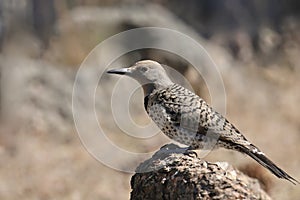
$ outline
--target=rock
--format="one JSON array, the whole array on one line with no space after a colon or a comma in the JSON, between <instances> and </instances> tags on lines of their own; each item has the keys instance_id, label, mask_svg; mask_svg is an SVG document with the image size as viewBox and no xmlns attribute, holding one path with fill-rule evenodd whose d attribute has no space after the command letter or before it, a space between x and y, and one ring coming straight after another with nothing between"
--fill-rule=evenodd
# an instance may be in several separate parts
<instances>
[{"instance_id":1,"label":"rock","mask_svg":"<svg viewBox=\"0 0 300 200\"><path fill-rule=\"evenodd\" d=\"M177 149L181 149L176 145L170 144L163 147L153 155L153 157L140 164L136 170L136 172L131 179L131 186L132 190L131 195L131 200L142 199L271 199L261 188L257 180L248 177L225 162L221 163L213 163L202 160L191 154L184 154Z\"/></svg>"}]
</instances>

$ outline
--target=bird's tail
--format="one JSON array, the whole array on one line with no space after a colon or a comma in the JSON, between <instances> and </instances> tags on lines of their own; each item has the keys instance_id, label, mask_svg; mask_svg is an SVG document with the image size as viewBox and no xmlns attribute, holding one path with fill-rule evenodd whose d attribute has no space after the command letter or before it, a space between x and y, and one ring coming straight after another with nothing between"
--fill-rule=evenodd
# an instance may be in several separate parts
<instances>
[{"instance_id":1,"label":"bird's tail","mask_svg":"<svg viewBox=\"0 0 300 200\"><path fill-rule=\"evenodd\" d=\"M251 157L255 160L260 164L269 170L275 175L279 178L285 179L296 185L296 184L300 184L299 181L298 181L289 175L284 171L277 166L271 160L266 157L264 153L259 150L258 148L251 144L252 145L246 146L241 146L240 144L238 148L243 152Z\"/></svg>"}]
</instances>

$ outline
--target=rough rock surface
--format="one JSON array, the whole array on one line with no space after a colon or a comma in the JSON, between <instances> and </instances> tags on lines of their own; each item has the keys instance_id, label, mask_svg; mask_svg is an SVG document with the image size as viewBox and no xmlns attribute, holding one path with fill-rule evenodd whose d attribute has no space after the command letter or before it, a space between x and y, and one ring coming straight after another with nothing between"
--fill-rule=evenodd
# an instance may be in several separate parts
<instances>
[{"instance_id":1,"label":"rough rock surface","mask_svg":"<svg viewBox=\"0 0 300 200\"><path fill-rule=\"evenodd\" d=\"M257 180L250 178L226 163L212 163L201 160L192 154L183 154L181 150L178 150L178 145L170 144L163 147L153 155L153 157L140 164L140 166L136 169L137 173L131 178L131 186L132 190L131 195L131 199L271 199L261 188Z\"/></svg>"}]
</instances>

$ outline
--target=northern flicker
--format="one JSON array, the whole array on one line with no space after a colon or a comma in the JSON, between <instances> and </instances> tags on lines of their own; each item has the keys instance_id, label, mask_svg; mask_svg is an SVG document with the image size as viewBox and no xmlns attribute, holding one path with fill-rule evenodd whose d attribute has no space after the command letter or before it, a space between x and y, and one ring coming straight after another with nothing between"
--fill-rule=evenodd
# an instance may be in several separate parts
<instances>
[{"instance_id":1,"label":"northern flicker","mask_svg":"<svg viewBox=\"0 0 300 200\"><path fill-rule=\"evenodd\" d=\"M177 84L173 83L162 66L157 62L150 60L143 60L136 63L132 66L128 68L115 69L107 71L106 73L124 75L128 76L139 82L142 86L144 93L144 106L148 114L165 135L174 140L180 143L187 145L189 150L193 150L207 148L211 145L237 151L246 154L251 157L264 167L271 171L276 176L287 180L295 184L299 182L277 166L261 151L254 145L247 140L237 128L224 117L207 104L202 98L185 88Z\"/></svg>"}]
</instances>

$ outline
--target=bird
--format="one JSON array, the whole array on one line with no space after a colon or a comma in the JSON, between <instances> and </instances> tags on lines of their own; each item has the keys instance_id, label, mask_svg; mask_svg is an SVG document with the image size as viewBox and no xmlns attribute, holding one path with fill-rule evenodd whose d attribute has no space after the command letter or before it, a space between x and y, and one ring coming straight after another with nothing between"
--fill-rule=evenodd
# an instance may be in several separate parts
<instances>
[{"instance_id":1,"label":"bird","mask_svg":"<svg viewBox=\"0 0 300 200\"><path fill-rule=\"evenodd\" d=\"M152 60L141 60L131 66L126 68L112 69L106 72L110 74L124 75L133 78L142 86L144 94L144 107L147 113L164 134L171 139L188 146L187 150L199 150L212 147L215 149L219 147L236 151L248 155L279 178L287 180L294 184L299 184L299 182L280 168L273 162L257 147L246 139L246 137L231 123L222 115L214 109L200 97L191 91L180 85L173 82L169 77L164 69L164 65Z\"/></svg>"}]
</instances>

